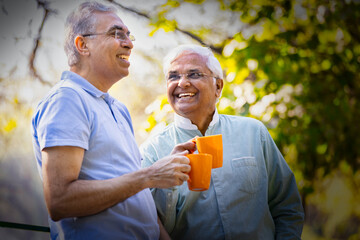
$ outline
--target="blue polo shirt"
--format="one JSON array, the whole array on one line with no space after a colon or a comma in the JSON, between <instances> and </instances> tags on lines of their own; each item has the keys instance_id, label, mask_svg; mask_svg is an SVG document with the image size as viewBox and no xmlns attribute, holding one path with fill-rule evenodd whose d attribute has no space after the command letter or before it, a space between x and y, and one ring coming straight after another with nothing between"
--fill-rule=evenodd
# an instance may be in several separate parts
<instances>
[{"instance_id":1,"label":"blue polo shirt","mask_svg":"<svg viewBox=\"0 0 360 240\"><path fill-rule=\"evenodd\" d=\"M32 133L34 150L39 172L41 177L41 150L47 147L60 146L75 146L85 149L84 157L80 172L79 179L88 180L100 180L113 178L141 169L141 157L134 136L130 115L125 105L114 99L109 94L100 91L79 75L66 70L62 75L61 81L54 86L46 97L40 102L35 111L32 121ZM145 189L122 202L96 215L76 218L69 218L54 222L49 218L52 239L159 239L159 230L155 205L149 189Z\"/></svg>"}]
</instances>

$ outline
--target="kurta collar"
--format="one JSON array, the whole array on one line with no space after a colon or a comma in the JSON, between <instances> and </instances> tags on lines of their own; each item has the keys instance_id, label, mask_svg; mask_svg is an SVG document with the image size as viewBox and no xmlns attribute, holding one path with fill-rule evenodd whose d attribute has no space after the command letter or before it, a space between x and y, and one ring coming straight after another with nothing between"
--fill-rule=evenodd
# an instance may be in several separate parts
<instances>
[{"instance_id":1,"label":"kurta collar","mask_svg":"<svg viewBox=\"0 0 360 240\"><path fill-rule=\"evenodd\" d=\"M174 117L175 126L188 130L198 130L198 127L194 124L187 118L181 116L175 113L174 116ZM215 107L215 111L213 117L213 118L209 125L209 128L215 125L219 120L219 115L217 110Z\"/></svg>"}]
</instances>

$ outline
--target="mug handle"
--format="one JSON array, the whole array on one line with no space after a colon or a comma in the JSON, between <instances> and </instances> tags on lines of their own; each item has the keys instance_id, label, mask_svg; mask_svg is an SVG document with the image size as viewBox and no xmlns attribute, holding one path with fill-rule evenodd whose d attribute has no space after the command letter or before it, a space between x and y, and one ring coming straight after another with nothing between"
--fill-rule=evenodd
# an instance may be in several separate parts
<instances>
[{"instance_id":1,"label":"mug handle","mask_svg":"<svg viewBox=\"0 0 360 240\"><path fill-rule=\"evenodd\" d=\"M191 138L191 142L193 142L196 146L196 140L198 137L199 136L195 136L192 140ZM191 153L190 154L194 153L196 151L194 150L189 152Z\"/></svg>"}]
</instances>

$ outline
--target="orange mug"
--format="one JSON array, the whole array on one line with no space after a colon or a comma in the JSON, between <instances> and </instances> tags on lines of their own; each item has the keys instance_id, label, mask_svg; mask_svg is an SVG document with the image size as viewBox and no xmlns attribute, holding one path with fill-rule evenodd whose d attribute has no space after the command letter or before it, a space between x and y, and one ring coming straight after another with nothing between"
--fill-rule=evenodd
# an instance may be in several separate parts
<instances>
[{"instance_id":1,"label":"orange mug","mask_svg":"<svg viewBox=\"0 0 360 240\"><path fill-rule=\"evenodd\" d=\"M199 153L201 154L187 154L186 157L188 157L190 161L191 171L189 172L188 187L191 191L204 191L208 189L210 185L211 178L212 160L212 156L209 154L203 154Z\"/></svg>"},{"instance_id":2,"label":"orange mug","mask_svg":"<svg viewBox=\"0 0 360 240\"><path fill-rule=\"evenodd\" d=\"M193 141L196 145L199 153L203 153L210 154L214 157L213 158L212 168L217 168L222 167L223 163L223 149L222 138L222 134L218 134L220 135L213 135L195 138Z\"/></svg>"}]
</instances>

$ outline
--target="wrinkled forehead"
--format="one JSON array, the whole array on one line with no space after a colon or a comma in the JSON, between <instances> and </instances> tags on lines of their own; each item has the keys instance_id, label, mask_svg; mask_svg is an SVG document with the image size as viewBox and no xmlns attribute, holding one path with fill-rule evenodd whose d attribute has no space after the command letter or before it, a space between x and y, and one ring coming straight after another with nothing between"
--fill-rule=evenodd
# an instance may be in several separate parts
<instances>
[{"instance_id":1,"label":"wrinkled forehead","mask_svg":"<svg viewBox=\"0 0 360 240\"><path fill-rule=\"evenodd\" d=\"M180 54L170 63L170 68L169 66L168 72L187 72L195 70L198 70L202 72L207 71L205 70L210 71L207 66L206 62L206 58L196 53L191 52L187 51L185 51Z\"/></svg>"}]
</instances>

